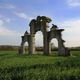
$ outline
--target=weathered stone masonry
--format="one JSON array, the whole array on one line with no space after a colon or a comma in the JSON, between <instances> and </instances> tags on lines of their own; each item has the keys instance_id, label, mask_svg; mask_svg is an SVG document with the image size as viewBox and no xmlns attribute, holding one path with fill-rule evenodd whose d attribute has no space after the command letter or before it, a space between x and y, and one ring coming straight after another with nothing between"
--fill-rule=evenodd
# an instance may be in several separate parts
<instances>
[{"instance_id":1,"label":"weathered stone masonry","mask_svg":"<svg viewBox=\"0 0 80 80\"><path fill-rule=\"evenodd\" d=\"M52 24L52 26L50 30L51 31L48 31L49 25L48 25L52 20L49 18L45 16L39 16L35 19L31 20L30 25L29 23L30 29L30 33L27 32L27 30L24 34L24 36L22 36L22 40L21 45L19 49L19 54L24 54L25 52L25 47L24 46L25 42L28 42L28 46L29 44L28 48L29 54L34 54L35 52L35 35L37 31L41 31L43 34L43 54L45 55L49 55L51 52L51 40L54 38L56 38L58 42L58 55L63 56L69 56L70 55L70 51L66 48L65 49L64 42L66 42L62 39L62 35L61 32L65 30L63 29L58 29L58 27L56 25Z\"/></svg>"}]
</instances>

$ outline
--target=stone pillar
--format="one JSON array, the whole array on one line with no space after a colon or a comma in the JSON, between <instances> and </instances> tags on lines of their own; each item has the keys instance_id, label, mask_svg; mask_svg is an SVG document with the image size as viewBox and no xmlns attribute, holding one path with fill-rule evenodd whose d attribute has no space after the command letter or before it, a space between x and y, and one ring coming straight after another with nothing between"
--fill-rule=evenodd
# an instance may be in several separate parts
<instances>
[{"instance_id":1,"label":"stone pillar","mask_svg":"<svg viewBox=\"0 0 80 80\"><path fill-rule=\"evenodd\" d=\"M47 49L49 55L50 53L51 55L51 43L52 42L48 41L48 51Z\"/></svg>"},{"instance_id":2,"label":"stone pillar","mask_svg":"<svg viewBox=\"0 0 80 80\"><path fill-rule=\"evenodd\" d=\"M29 47L29 54L35 54L35 32L36 20L34 19L30 22L29 27L30 25L30 34Z\"/></svg>"},{"instance_id":3,"label":"stone pillar","mask_svg":"<svg viewBox=\"0 0 80 80\"><path fill-rule=\"evenodd\" d=\"M65 47L63 43L64 43L64 42L61 37L56 38L58 39L58 55L61 56L70 56L70 51L66 48Z\"/></svg>"},{"instance_id":4,"label":"stone pillar","mask_svg":"<svg viewBox=\"0 0 80 80\"><path fill-rule=\"evenodd\" d=\"M21 36L22 40L21 45L19 49L19 54L24 54L25 52L25 48L24 44L25 44L24 36Z\"/></svg>"},{"instance_id":5,"label":"stone pillar","mask_svg":"<svg viewBox=\"0 0 80 80\"><path fill-rule=\"evenodd\" d=\"M45 30L44 28L43 35L43 47L44 55L49 55L49 46L48 37L47 30L46 26L44 26Z\"/></svg>"},{"instance_id":6,"label":"stone pillar","mask_svg":"<svg viewBox=\"0 0 80 80\"><path fill-rule=\"evenodd\" d=\"M61 38L58 38L58 55L65 55L64 49L65 51L65 49Z\"/></svg>"},{"instance_id":7,"label":"stone pillar","mask_svg":"<svg viewBox=\"0 0 80 80\"><path fill-rule=\"evenodd\" d=\"M44 55L49 55L49 48L48 35L48 27L50 26L47 24L51 22L51 19L45 16L42 16L40 22L41 22L40 26L41 24L41 30L43 33L43 47Z\"/></svg>"},{"instance_id":8,"label":"stone pillar","mask_svg":"<svg viewBox=\"0 0 80 80\"><path fill-rule=\"evenodd\" d=\"M35 54L35 36L34 35L30 35L29 48L29 54Z\"/></svg>"},{"instance_id":9,"label":"stone pillar","mask_svg":"<svg viewBox=\"0 0 80 80\"><path fill-rule=\"evenodd\" d=\"M20 47L19 50L19 54L24 54L25 52L25 47L23 42L22 42Z\"/></svg>"},{"instance_id":10,"label":"stone pillar","mask_svg":"<svg viewBox=\"0 0 80 80\"><path fill-rule=\"evenodd\" d=\"M45 20L43 20L42 25L43 29L42 27L43 37L43 54L45 55L49 55L49 45L48 38L48 34L47 23L46 24Z\"/></svg>"},{"instance_id":11,"label":"stone pillar","mask_svg":"<svg viewBox=\"0 0 80 80\"><path fill-rule=\"evenodd\" d=\"M51 41L49 44L49 53L50 55L52 51L51 50Z\"/></svg>"}]
</instances>

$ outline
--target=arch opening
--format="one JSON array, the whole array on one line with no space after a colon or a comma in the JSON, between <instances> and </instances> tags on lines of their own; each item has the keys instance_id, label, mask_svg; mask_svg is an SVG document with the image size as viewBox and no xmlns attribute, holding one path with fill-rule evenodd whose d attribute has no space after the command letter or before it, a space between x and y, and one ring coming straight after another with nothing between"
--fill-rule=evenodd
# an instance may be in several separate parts
<instances>
[{"instance_id":1,"label":"arch opening","mask_svg":"<svg viewBox=\"0 0 80 80\"><path fill-rule=\"evenodd\" d=\"M51 43L50 41L51 45L51 54L53 55L57 55L58 53L58 40L55 38L51 39Z\"/></svg>"},{"instance_id":2,"label":"arch opening","mask_svg":"<svg viewBox=\"0 0 80 80\"><path fill-rule=\"evenodd\" d=\"M28 42L25 42L24 45L25 54L28 54L29 53L28 50L29 47Z\"/></svg>"},{"instance_id":3,"label":"arch opening","mask_svg":"<svg viewBox=\"0 0 80 80\"><path fill-rule=\"evenodd\" d=\"M35 51L36 49L36 54L43 54L42 50L43 52L43 33L41 31L37 31L35 35L35 49L36 47Z\"/></svg>"}]
</instances>

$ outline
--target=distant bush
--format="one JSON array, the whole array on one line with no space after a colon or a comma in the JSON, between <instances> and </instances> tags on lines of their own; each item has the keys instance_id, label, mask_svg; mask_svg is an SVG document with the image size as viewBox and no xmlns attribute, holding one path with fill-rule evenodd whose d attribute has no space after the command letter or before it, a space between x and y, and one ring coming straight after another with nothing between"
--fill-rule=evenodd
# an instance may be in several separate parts
<instances>
[{"instance_id":1,"label":"distant bush","mask_svg":"<svg viewBox=\"0 0 80 80\"><path fill-rule=\"evenodd\" d=\"M43 51L43 47L36 47L36 51Z\"/></svg>"},{"instance_id":2,"label":"distant bush","mask_svg":"<svg viewBox=\"0 0 80 80\"><path fill-rule=\"evenodd\" d=\"M18 51L19 50L19 46L15 46L7 45L1 45L0 47L0 51ZM80 47L72 47L68 49L72 50L70 51L80 51ZM36 47L36 51L43 51L43 47ZM51 47L51 51L58 51L58 48L56 47L52 48ZM25 50L28 51L28 46L25 46Z\"/></svg>"},{"instance_id":3,"label":"distant bush","mask_svg":"<svg viewBox=\"0 0 80 80\"><path fill-rule=\"evenodd\" d=\"M36 51L43 51L43 47L36 47ZM51 51L57 51L59 49L55 47L56 48L51 48Z\"/></svg>"},{"instance_id":4,"label":"distant bush","mask_svg":"<svg viewBox=\"0 0 80 80\"><path fill-rule=\"evenodd\" d=\"M0 46L0 51L17 51L19 47L20 46L12 46L6 45L8 46Z\"/></svg>"},{"instance_id":5,"label":"distant bush","mask_svg":"<svg viewBox=\"0 0 80 80\"><path fill-rule=\"evenodd\" d=\"M72 47L68 49L72 50L70 51L80 51L80 47Z\"/></svg>"}]
</instances>

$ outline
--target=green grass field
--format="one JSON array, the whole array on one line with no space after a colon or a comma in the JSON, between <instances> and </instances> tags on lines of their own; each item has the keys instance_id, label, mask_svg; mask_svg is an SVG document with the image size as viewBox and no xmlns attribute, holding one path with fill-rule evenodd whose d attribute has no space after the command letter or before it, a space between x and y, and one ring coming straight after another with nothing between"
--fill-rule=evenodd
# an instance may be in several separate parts
<instances>
[{"instance_id":1,"label":"green grass field","mask_svg":"<svg viewBox=\"0 0 80 80\"><path fill-rule=\"evenodd\" d=\"M0 80L80 80L80 51L71 51L71 56L67 57L59 57L55 54L56 52L51 53L54 55L47 56L39 55L41 54L35 55L26 55L28 54L22 55L18 55L16 51L0 51Z\"/></svg>"}]
</instances>

